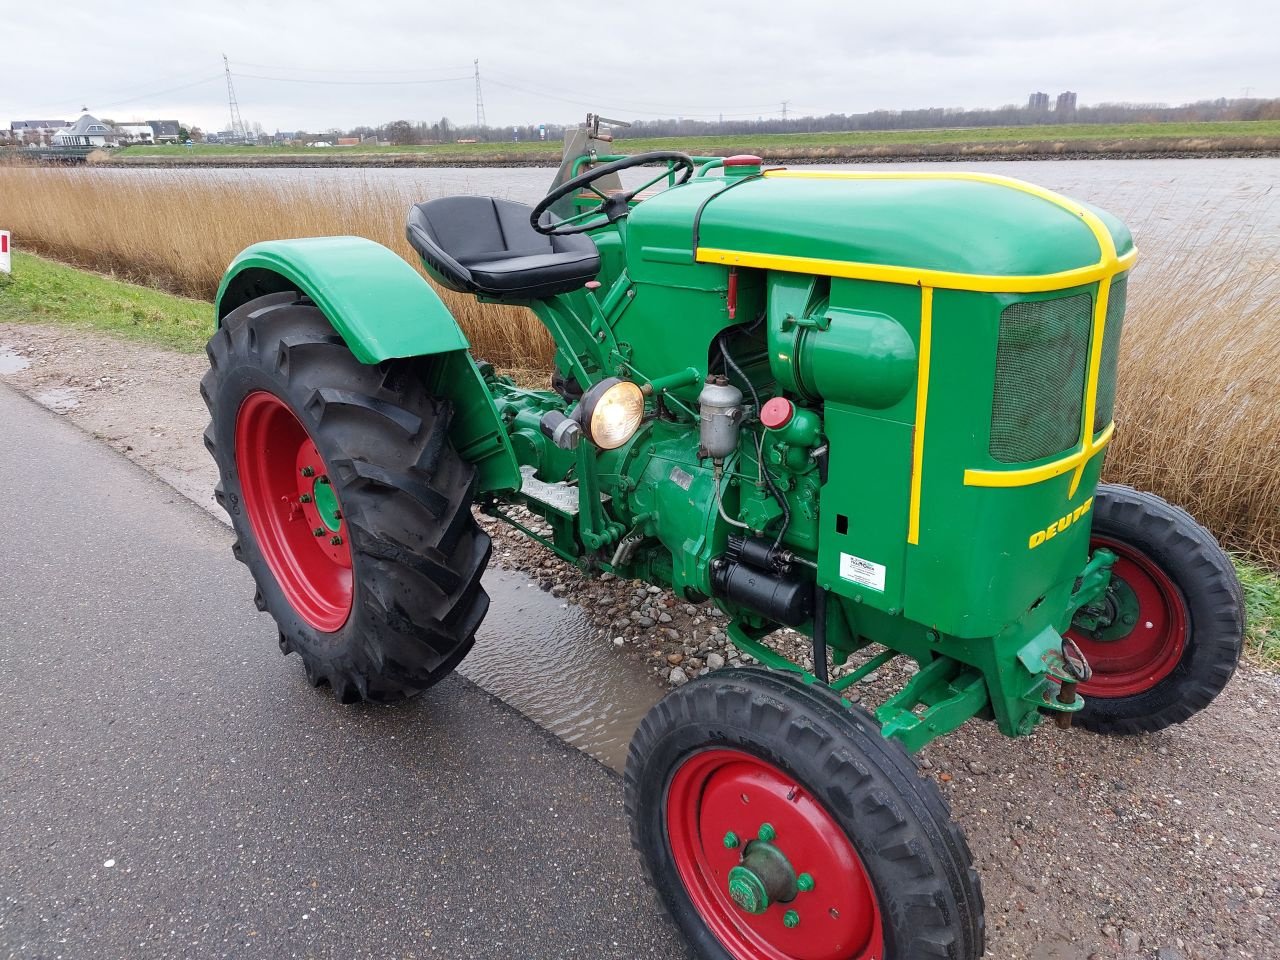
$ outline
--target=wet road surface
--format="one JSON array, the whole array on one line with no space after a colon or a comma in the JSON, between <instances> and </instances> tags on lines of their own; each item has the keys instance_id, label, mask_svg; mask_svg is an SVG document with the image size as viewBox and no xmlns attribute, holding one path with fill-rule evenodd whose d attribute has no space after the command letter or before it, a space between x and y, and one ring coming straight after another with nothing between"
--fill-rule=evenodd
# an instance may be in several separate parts
<instances>
[{"instance_id":1,"label":"wet road surface","mask_svg":"<svg viewBox=\"0 0 1280 960\"><path fill-rule=\"evenodd\" d=\"M230 531L166 486L49 412L0 385L0 931L0 957L219 957L682 958L687 956L644 885L626 839L619 778L466 681L453 677L414 701L392 708L344 707L307 685L296 659L279 657L270 619L253 611L248 573L230 557Z\"/></svg>"}]
</instances>

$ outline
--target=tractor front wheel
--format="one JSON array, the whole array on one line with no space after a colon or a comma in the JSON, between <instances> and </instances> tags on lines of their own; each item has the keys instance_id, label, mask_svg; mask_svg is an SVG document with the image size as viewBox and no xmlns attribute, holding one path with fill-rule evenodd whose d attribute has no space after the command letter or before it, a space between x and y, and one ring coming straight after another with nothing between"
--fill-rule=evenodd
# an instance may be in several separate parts
<instances>
[{"instance_id":1,"label":"tractor front wheel","mask_svg":"<svg viewBox=\"0 0 1280 960\"><path fill-rule=\"evenodd\" d=\"M1152 494L1117 485L1101 485L1097 491L1092 512L1091 550L1106 549L1116 555L1106 596L1101 603L1078 612L1068 636L1077 643L1092 667L1092 678L1079 686L1086 703L1074 722L1091 731L1110 734L1133 734L1155 731L1183 721L1210 704L1223 689L1237 666L1243 644L1244 610L1242 590L1232 564L1213 537L1187 513Z\"/></svg>"},{"instance_id":2,"label":"tractor front wheel","mask_svg":"<svg viewBox=\"0 0 1280 960\"><path fill-rule=\"evenodd\" d=\"M700 958L707 960L876 960L933 957L972 960L983 953L983 904L978 879L966 844L934 783L922 777L899 744L884 739L872 717L824 688L809 686L793 677L760 669L740 669L700 678L667 695L648 713L632 740L626 768L625 793L633 843L661 900Z\"/></svg>"},{"instance_id":3,"label":"tractor front wheel","mask_svg":"<svg viewBox=\"0 0 1280 960\"><path fill-rule=\"evenodd\" d=\"M299 654L312 685L330 685L341 702L397 700L425 689L449 673L469 651L489 601L479 582L490 553L490 541L471 515L475 469L459 457L448 439L451 405L426 394L424 361L396 360L373 366L359 363L316 306L291 292L254 299L228 315L207 346L211 366L200 387L213 419L204 439L222 474L215 496L230 516L237 538L232 551L248 567L256 583L255 604L276 619L282 652Z\"/></svg>"}]
</instances>

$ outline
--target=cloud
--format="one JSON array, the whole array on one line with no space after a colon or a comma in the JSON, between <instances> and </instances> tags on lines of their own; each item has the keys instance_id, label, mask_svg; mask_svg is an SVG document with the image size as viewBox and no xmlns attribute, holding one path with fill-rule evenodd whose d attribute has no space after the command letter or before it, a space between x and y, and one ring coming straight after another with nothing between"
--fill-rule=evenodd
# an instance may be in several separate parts
<instances>
[{"instance_id":1,"label":"cloud","mask_svg":"<svg viewBox=\"0 0 1280 960\"><path fill-rule=\"evenodd\" d=\"M373 0L355 5L284 0L269 3L136 0L128 6L74 1L28 5L6 15L6 80L0 102L11 118L73 117L81 106L114 119L176 117L212 130L228 125L221 54L230 56L242 117L269 130L346 128L398 119L472 121L476 113L471 61L480 58L486 118L490 124L574 121L592 107L618 117L777 115L785 98L793 115L931 106L989 106L1023 101L1030 90L1077 90L1083 103L1126 100L1176 102L1221 96L1280 95L1272 41L1280 30L1280 7L1269 0L1234 0L1206 9L1190 1L1029 5L1002 0L975 5L922 0L910 6L767 0L713 6L666 2L586 5L577 0L503 0L462 5L423 0Z\"/></svg>"}]
</instances>

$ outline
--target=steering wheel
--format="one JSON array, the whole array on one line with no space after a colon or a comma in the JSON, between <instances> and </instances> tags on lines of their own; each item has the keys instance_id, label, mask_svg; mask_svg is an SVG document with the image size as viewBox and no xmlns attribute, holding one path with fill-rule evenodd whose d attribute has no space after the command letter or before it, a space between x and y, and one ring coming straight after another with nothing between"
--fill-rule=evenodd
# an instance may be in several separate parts
<instances>
[{"instance_id":1,"label":"steering wheel","mask_svg":"<svg viewBox=\"0 0 1280 960\"><path fill-rule=\"evenodd\" d=\"M623 170L656 162L671 162L684 170L675 185L683 184L689 181L695 169L694 161L687 154L671 151L652 151L631 156L596 167L560 185L545 196L530 213L530 224L536 232L549 236L561 236L583 233L620 219L629 213L631 201L640 193L672 174L669 168L636 189L610 194L599 191L592 184L598 179ZM585 187L601 199L599 206L553 223L542 223L542 216L560 199Z\"/></svg>"}]
</instances>

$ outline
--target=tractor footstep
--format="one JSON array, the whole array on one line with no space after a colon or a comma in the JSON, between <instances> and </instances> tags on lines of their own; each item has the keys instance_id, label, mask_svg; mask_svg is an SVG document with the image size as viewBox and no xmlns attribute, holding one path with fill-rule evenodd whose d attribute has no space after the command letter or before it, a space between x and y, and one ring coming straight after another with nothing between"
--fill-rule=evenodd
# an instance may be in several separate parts
<instances>
[{"instance_id":1,"label":"tractor footstep","mask_svg":"<svg viewBox=\"0 0 1280 960\"><path fill-rule=\"evenodd\" d=\"M528 499L541 503L563 514L576 515L579 511L579 495L576 487L563 483L548 483L535 478L536 468L530 465L521 466L522 483L520 493Z\"/></svg>"}]
</instances>

